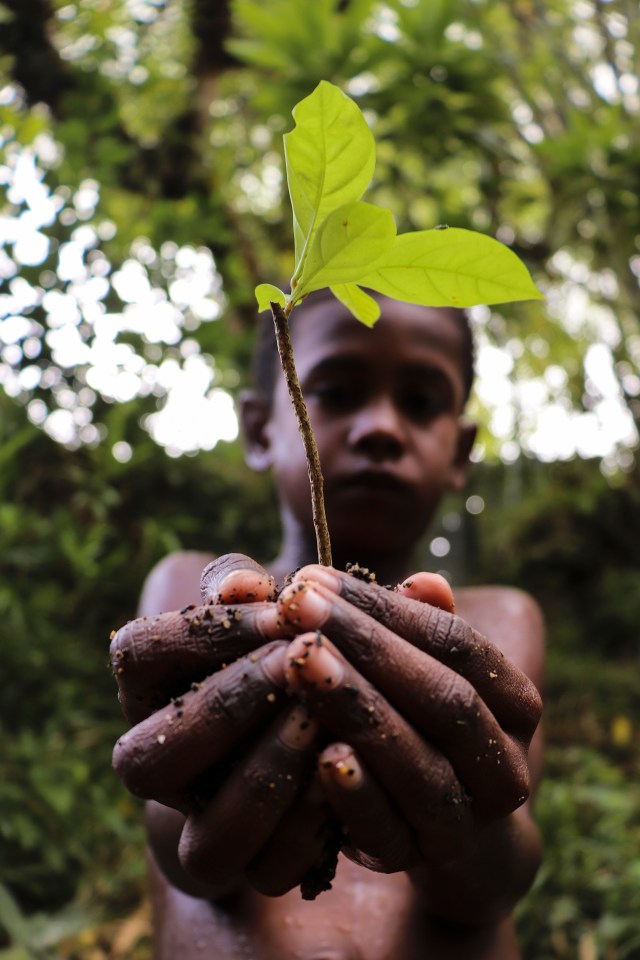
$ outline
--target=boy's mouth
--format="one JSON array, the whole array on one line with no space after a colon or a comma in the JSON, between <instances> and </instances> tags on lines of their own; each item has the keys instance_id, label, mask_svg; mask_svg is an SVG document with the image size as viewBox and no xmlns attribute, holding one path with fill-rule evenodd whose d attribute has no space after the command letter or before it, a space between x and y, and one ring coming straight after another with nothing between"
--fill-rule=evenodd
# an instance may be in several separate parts
<instances>
[{"instance_id":1,"label":"boy's mouth","mask_svg":"<svg viewBox=\"0 0 640 960\"><path fill-rule=\"evenodd\" d=\"M410 485L389 472L381 471L365 470L344 478L340 485L346 491L367 491L407 496L411 488Z\"/></svg>"}]
</instances>

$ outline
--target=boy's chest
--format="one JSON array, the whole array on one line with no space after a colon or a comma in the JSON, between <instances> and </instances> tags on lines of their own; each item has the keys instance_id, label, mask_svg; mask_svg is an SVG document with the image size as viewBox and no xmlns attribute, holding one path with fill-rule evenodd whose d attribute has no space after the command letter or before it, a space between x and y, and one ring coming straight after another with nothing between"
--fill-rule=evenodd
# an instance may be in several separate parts
<instances>
[{"instance_id":1,"label":"boy's chest","mask_svg":"<svg viewBox=\"0 0 640 960\"><path fill-rule=\"evenodd\" d=\"M416 949L415 897L412 885L405 874L383 875L366 870L341 857L331 890L321 894L312 902L302 900L297 889L280 898L272 899L249 893L247 897L247 919L252 941L261 948L255 960L375 960L412 960L425 955Z\"/></svg>"},{"instance_id":2,"label":"boy's chest","mask_svg":"<svg viewBox=\"0 0 640 960\"><path fill-rule=\"evenodd\" d=\"M417 960L424 957L425 940L417 928L413 888L404 874L387 876L370 872L342 859L332 889L311 902L302 900L297 889L280 898L268 898L248 890L234 904L224 907L188 897L168 885L155 912L156 951L155 960L242 960L401 960Z\"/></svg>"},{"instance_id":3,"label":"boy's chest","mask_svg":"<svg viewBox=\"0 0 640 960\"><path fill-rule=\"evenodd\" d=\"M267 898L249 890L225 908L184 894L169 884L159 872L152 869L154 897L154 960L499 960L522 960L511 920L464 935L432 927L415 895L415 890L405 874L383 875L365 870L342 858L332 889L312 902L303 902L297 889L280 898Z\"/></svg>"}]
</instances>

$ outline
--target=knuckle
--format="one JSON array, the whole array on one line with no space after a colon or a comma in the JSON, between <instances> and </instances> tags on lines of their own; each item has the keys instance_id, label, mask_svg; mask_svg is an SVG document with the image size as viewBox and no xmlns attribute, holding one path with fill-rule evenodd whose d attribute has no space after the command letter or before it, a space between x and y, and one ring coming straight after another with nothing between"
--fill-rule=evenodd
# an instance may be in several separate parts
<instances>
[{"instance_id":1,"label":"knuckle","mask_svg":"<svg viewBox=\"0 0 640 960\"><path fill-rule=\"evenodd\" d=\"M112 633L110 637L109 654L110 664L114 675L118 680L124 672L124 660L137 660L136 651L140 638L142 621L133 619Z\"/></svg>"},{"instance_id":2,"label":"knuckle","mask_svg":"<svg viewBox=\"0 0 640 960\"><path fill-rule=\"evenodd\" d=\"M442 703L448 714L454 722L458 721L466 725L470 720L479 716L482 704L480 696L473 686L458 674L448 671L443 674L439 687Z\"/></svg>"},{"instance_id":3,"label":"knuckle","mask_svg":"<svg viewBox=\"0 0 640 960\"><path fill-rule=\"evenodd\" d=\"M403 621L406 634L410 637L416 646L423 650L427 649L429 645L428 638L434 627L438 629L439 619L434 616L436 612L435 608L431 608L420 602L420 601L407 601L403 616Z\"/></svg>"},{"instance_id":4,"label":"knuckle","mask_svg":"<svg viewBox=\"0 0 640 960\"><path fill-rule=\"evenodd\" d=\"M454 654L460 657L468 648L470 629L467 624L458 617L438 608L412 600L411 610L414 620L416 633L419 637L419 646L440 660L448 659L450 655Z\"/></svg>"},{"instance_id":5,"label":"knuckle","mask_svg":"<svg viewBox=\"0 0 640 960\"><path fill-rule=\"evenodd\" d=\"M395 619L394 615L397 611L398 595L386 588L374 583L366 583L349 574L341 574L340 597L361 612L384 625L390 625Z\"/></svg>"},{"instance_id":6,"label":"knuckle","mask_svg":"<svg viewBox=\"0 0 640 960\"><path fill-rule=\"evenodd\" d=\"M385 590L378 588L364 591L362 596L364 611L373 619L385 623L390 615L392 606L392 595Z\"/></svg>"},{"instance_id":7,"label":"knuckle","mask_svg":"<svg viewBox=\"0 0 640 960\"><path fill-rule=\"evenodd\" d=\"M210 723L216 726L223 724L228 730L238 730L246 725L248 714L255 710L261 714L269 715L280 707L286 700L283 675L279 686L277 670L271 675L272 660L281 658L284 645L274 646L270 655L261 657L259 662L255 663L249 658L244 658L224 671L220 671L205 680L203 687L203 708L206 712ZM268 674L263 661L267 662Z\"/></svg>"},{"instance_id":8,"label":"knuckle","mask_svg":"<svg viewBox=\"0 0 640 960\"><path fill-rule=\"evenodd\" d=\"M292 781L287 781L269 766L259 767L250 764L243 772L242 779L244 797L251 800L250 806L258 816L266 808L272 807L275 802L282 798L282 794L288 794L292 791L286 789Z\"/></svg>"},{"instance_id":9,"label":"knuckle","mask_svg":"<svg viewBox=\"0 0 640 960\"><path fill-rule=\"evenodd\" d=\"M492 798L493 814L499 816L508 815L523 804L529 798L531 791L531 778L527 762L521 751L516 748L512 750L506 748L501 752L507 763L503 764L502 769L508 770L508 775L500 778L500 788ZM509 754L511 754L510 762L508 762Z\"/></svg>"},{"instance_id":10,"label":"knuckle","mask_svg":"<svg viewBox=\"0 0 640 960\"><path fill-rule=\"evenodd\" d=\"M513 729L524 743L529 743L540 722L543 711L543 703L542 698L536 686L526 675L522 674L521 685L514 700L517 712L514 720Z\"/></svg>"},{"instance_id":11,"label":"knuckle","mask_svg":"<svg viewBox=\"0 0 640 960\"><path fill-rule=\"evenodd\" d=\"M212 687L206 705L210 717L217 725L221 722L225 723L228 727L232 728L240 721L245 710L241 708L244 704L241 705L239 697L233 695L233 691L216 687Z\"/></svg>"},{"instance_id":12,"label":"knuckle","mask_svg":"<svg viewBox=\"0 0 640 960\"><path fill-rule=\"evenodd\" d=\"M532 734L541 719L543 710L543 703L541 695L534 683L527 678L525 694L525 705L528 716L532 725Z\"/></svg>"},{"instance_id":13,"label":"knuckle","mask_svg":"<svg viewBox=\"0 0 640 960\"><path fill-rule=\"evenodd\" d=\"M111 636L110 649L110 658L112 667L117 677L123 676L125 664L130 668L141 666L152 657L151 651L157 642L162 640L165 629L166 614L161 614L152 618L148 617L143 617L132 620L127 623Z\"/></svg>"},{"instance_id":14,"label":"knuckle","mask_svg":"<svg viewBox=\"0 0 640 960\"><path fill-rule=\"evenodd\" d=\"M133 732L129 732L119 739L114 748L112 759L112 765L116 773L128 791L138 797L146 798L147 794L146 788L146 780L141 762L141 754L138 749L137 738Z\"/></svg>"},{"instance_id":15,"label":"knuckle","mask_svg":"<svg viewBox=\"0 0 640 960\"><path fill-rule=\"evenodd\" d=\"M524 803L531 796L531 779L529 770L527 764L523 761L518 765L517 769L514 773L510 792L511 798L511 809L515 809Z\"/></svg>"},{"instance_id":16,"label":"knuckle","mask_svg":"<svg viewBox=\"0 0 640 960\"><path fill-rule=\"evenodd\" d=\"M215 846L210 836L208 842L204 840L200 829L194 825L190 816L183 830L178 847L178 855L180 863L187 874L193 878L202 882L214 884L222 881L224 876L222 872L217 873L215 867L217 860Z\"/></svg>"},{"instance_id":17,"label":"knuckle","mask_svg":"<svg viewBox=\"0 0 640 960\"><path fill-rule=\"evenodd\" d=\"M448 614L444 611L434 610L439 622L438 636L442 650L452 656L460 658L467 656L473 651L479 649L480 643L480 638L470 626L458 616Z\"/></svg>"}]
</instances>

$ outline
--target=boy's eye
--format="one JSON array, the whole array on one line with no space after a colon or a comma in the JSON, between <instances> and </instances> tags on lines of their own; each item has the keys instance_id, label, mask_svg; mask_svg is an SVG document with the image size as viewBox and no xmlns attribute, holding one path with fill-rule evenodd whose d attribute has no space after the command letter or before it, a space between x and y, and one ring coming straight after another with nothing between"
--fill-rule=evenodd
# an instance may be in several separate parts
<instances>
[{"instance_id":1,"label":"boy's eye","mask_svg":"<svg viewBox=\"0 0 640 960\"><path fill-rule=\"evenodd\" d=\"M442 392L428 389L414 388L406 391L402 397L401 404L404 413L411 419L418 421L423 421L445 412L448 408L447 398Z\"/></svg>"},{"instance_id":2,"label":"boy's eye","mask_svg":"<svg viewBox=\"0 0 640 960\"><path fill-rule=\"evenodd\" d=\"M309 396L314 396L321 406L330 411L338 411L350 409L356 405L361 395L355 386L346 382L336 381L320 383L313 386L309 391Z\"/></svg>"}]
</instances>

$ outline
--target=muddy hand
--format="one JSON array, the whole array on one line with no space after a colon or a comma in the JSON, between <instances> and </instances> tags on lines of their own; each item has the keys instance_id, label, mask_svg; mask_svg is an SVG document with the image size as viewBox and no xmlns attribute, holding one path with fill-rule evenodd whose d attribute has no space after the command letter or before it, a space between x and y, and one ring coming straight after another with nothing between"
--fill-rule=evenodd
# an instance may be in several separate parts
<instances>
[{"instance_id":1,"label":"muddy hand","mask_svg":"<svg viewBox=\"0 0 640 960\"><path fill-rule=\"evenodd\" d=\"M280 635L274 603L274 587L272 578L252 560L233 554L219 559L205 569L202 581L203 605L190 605L180 610L134 619L112 635L110 651L111 665L118 684L120 704L130 724L136 724L187 691L189 686Z\"/></svg>"},{"instance_id":2,"label":"muddy hand","mask_svg":"<svg viewBox=\"0 0 640 960\"><path fill-rule=\"evenodd\" d=\"M438 649L424 625L425 615L448 617L446 629L450 642L464 644L469 628L452 616L415 600L377 589L374 603L366 599L375 619L355 605L371 588L366 584L349 585L349 602L321 583L299 579L282 592L279 602L282 618L311 633L297 637L288 648L287 680L296 695L306 698L311 714L333 733L335 741L320 759L320 770L330 801L347 830L361 862L377 861L383 869L408 869L417 859L457 855L479 823L504 816L526 801L529 785L526 745L537 723L538 696L533 685L486 641L472 634L479 660L491 677L492 710L471 680L427 652L431 642ZM473 661L473 648L460 658L471 676L482 671ZM510 734L498 710L504 701L509 724L516 721L518 736ZM517 711L510 701L514 697L521 702ZM420 638L422 650L414 644Z\"/></svg>"},{"instance_id":3,"label":"muddy hand","mask_svg":"<svg viewBox=\"0 0 640 960\"><path fill-rule=\"evenodd\" d=\"M189 813L180 841L179 854L183 867L191 876L214 886L222 884L230 876L246 874L256 888L266 893L284 892L296 885L317 854L316 830L327 816L327 804L324 797L307 797L307 787L314 769L320 744L319 726L300 704L291 704L283 714L275 719L237 764L211 799ZM305 819L300 830L294 830L299 818L296 808L305 810ZM311 830L308 815L315 817L317 828ZM295 831L297 843L291 843Z\"/></svg>"},{"instance_id":4,"label":"muddy hand","mask_svg":"<svg viewBox=\"0 0 640 960\"><path fill-rule=\"evenodd\" d=\"M330 811L322 789L312 791L309 786L323 741L317 721L310 719L305 708L289 699L283 691L286 644L278 641L262 648L217 674L133 728L115 745L114 766L127 787L136 795L153 798L180 810L186 817L177 854L187 875L208 885L212 896L245 874L257 890L267 893L283 893L297 885L322 852L322 829Z\"/></svg>"},{"instance_id":5,"label":"muddy hand","mask_svg":"<svg viewBox=\"0 0 640 960\"><path fill-rule=\"evenodd\" d=\"M216 560L205 569L202 579L203 606L132 622L113 638L112 657L126 713L136 725L116 743L113 763L124 784L136 795L154 799L180 810L186 818L178 852L184 871L216 891L246 873L254 886L267 892L284 892L297 884L322 852L322 827L331 813L316 775L315 790L310 782L321 745L318 726L285 692L284 670L286 642L266 639L280 634L271 577L248 557L233 555Z\"/></svg>"},{"instance_id":6,"label":"muddy hand","mask_svg":"<svg viewBox=\"0 0 640 960\"><path fill-rule=\"evenodd\" d=\"M360 667L373 670L377 677L389 670L403 682L404 672L396 666L405 661L414 662L412 655L398 640L404 640L425 654L435 669L435 661L467 681L504 728L528 745L540 719L541 701L537 690L528 677L505 657L501 650L453 613L453 598L447 583L437 575L421 572L408 578L392 590L370 583L365 583L332 568L311 565L298 571L293 583L312 580L319 585L318 590L332 602L335 594L341 600L331 608L339 630L344 622L346 647L340 642L341 651L357 664L359 655L364 655ZM352 628L361 621L351 607L367 615L366 621L373 631L370 640ZM467 687L454 686L453 693L470 691ZM449 671L439 675L457 684ZM401 686L397 691L404 699L404 691Z\"/></svg>"},{"instance_id":7,"label":"muddy hand","mask_svg":"<svg viewBox=\"0 0 640 960\"><path fill-rule=\"evenodd\" d=\"M235 662L225 669L211 675L135 726L118 740L114 750L113 761L116 771L128 789L137 796L150 799L186 797L191 795L193 781L234 750L247 736L262 729L288 703L283 675L283 642L274 642Z\"/></svg>"}]
</instances>

